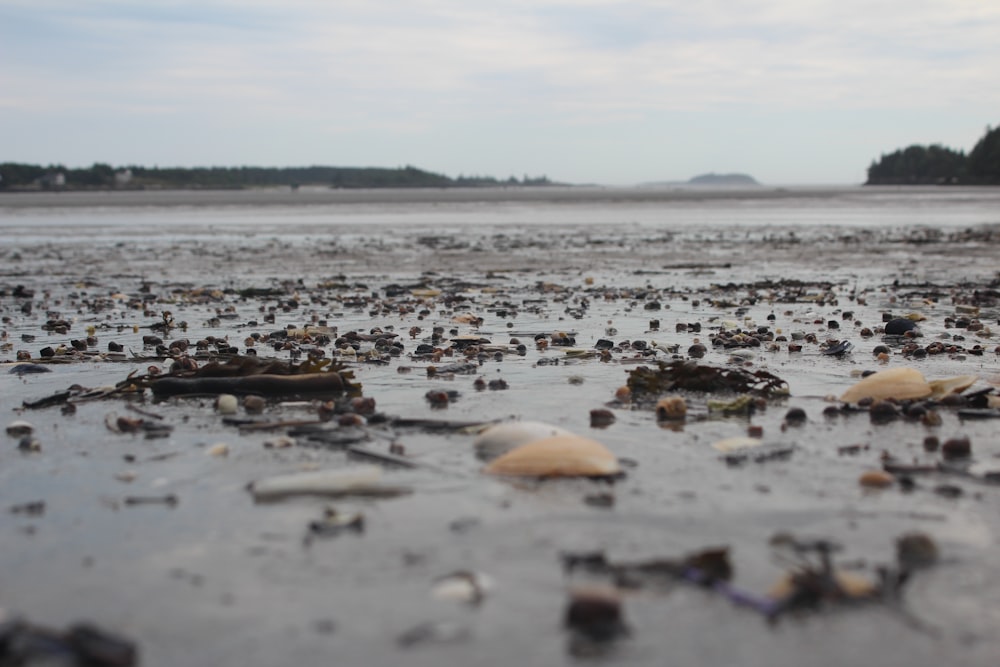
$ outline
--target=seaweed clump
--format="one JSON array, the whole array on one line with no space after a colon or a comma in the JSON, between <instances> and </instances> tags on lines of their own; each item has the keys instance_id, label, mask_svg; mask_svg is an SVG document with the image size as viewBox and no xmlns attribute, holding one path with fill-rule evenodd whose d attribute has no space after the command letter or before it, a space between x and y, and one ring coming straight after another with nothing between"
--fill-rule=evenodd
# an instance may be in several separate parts
<instances>
[{"instance_id":1,"label":"seaweed clump","mask_svg":"<svg viewBox=\"0 0 1000 667\"><path fill-rule=\"evenodd\" d=\"M740 368L725 368L712 366L690 361L679 360L671 362L659 362L656 370L646 366L638 367L629 372L627 384L633 395L637 397L654 397L668 392L682 390L707 393L731 393L752 394L766 399L789 394L788 382L775 375L763 370L750 371Z\"/></svg>"}]
</instances>

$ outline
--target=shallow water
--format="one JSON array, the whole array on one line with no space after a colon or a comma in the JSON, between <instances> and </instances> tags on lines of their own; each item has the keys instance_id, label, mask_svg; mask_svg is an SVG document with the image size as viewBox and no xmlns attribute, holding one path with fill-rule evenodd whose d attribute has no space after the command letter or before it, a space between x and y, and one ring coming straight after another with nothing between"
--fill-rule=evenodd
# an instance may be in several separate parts
<instances>
[{"instance_id":1,"label":"shallow water","mask_svg":"<svg viewBox=\"0 0 1000 667\"><path fill-rule=\"evenodd\" d=\"M0 375L0 413L34 422L42 452L23 455L10 437L0 453L0 506L45 500L44 515L0 514L3 572L0 607L57 628L83 618L136 639L147 664L571 664L561 623L569 583L559 565L560 552L604 550L616 560L674 557L714 545L729 545L739 587L763 593L781 573L767 540L778 531L832 539L844 546L839 558L868 568L893 561L893 538L918 529L937 540L945 562L917 576L905 592L905 608L933 630L920 630L882 604L829 609L772 624L694 586L630 593L623 604L632 633L605 660L637 665L843 665L993 665L1000 656L997 488L946 474L919 477L915 491L862 492L856 479L886 452L903 460L938 461L921 446L926 435L970 437L977 462L1000 457L995 421L965 421L946 408L936 429L903 420L877 427L863 414L826 419L827 395L838 395L857 380L851 373L881 368L871 353L881 337L861 338L859 330L880 325L884 314L921 313L924 344L959 332L944 324L960 302L979 292L980 321L998 329L996 241L1000 230L1000 191L861 189L734 192L675 191L299 193L147 193L0 197L5 360L80 338L94 325L102 353L112 340L145 357L142 337L165 309L188 324L169 338L227 337L242 350L244 337L323 319L342 332L394 327L406 349L385 364L351 363L359 382L385 415L456 420L539 419L595 438L636 465L614 486L582 481L524 485L483 477L468 434L372 427L369 447L382 451L395 440L421 467L385 473L415 493L391 500L301 499L255 505L244 486L252 480L310 465L356 465L341 449L264 449L265 433L246 434L223 424L208 398L142 403L176 428L165 439L111 433L106 416L131 414L121 399L81 403L71 417L54 408L20 411L21 402L68 388L110 385L161 361L74 361L39 375ZM611 406L617 421L605 430L590 428L589 410L608 405L631 368L654 360L625 348L609 364L531 345L533 332L575 331L577 348L591 349L598 339L655 341L685 349L727 320L854 342L854 352L842 359L823 356L817 342L795 352L757 348L748 363L787 379L791 396L750 417L706 418L705 396L691 395L692 415L680 429L661 429L649 407ZM409 356L435 325L507 344L512 334L529 343L527 353L486 359L477 374L509 383L504 391L476 391L472 376L428 377L426 362ZM915 366L930 379L976 373L980 390L1000 378L996 339L964 331L963 348L981 345L985 353L905 358L896 347L888 366ZM745 434L750 423L762 427L768 444L795 446L790 459L730 468L710 445L719 439ZM457 570L485 571L495 583L483 603L474 607L430 597L434 580ZM366 531L302 546L306 527L329 505L366 514ZM463 638L400 646L398 636L431 621L445 623ZM449 300L385 299L387 285L438 287ZM124 505L126 495L176 494L177 507ZM270 405L266 418L309 418L313 405ZM446 410L432 410L423 394L438 387L461 394ZM36 291L29 314L10 292L17 284ZM782 428L789 407L806 409L806 425ZM54 317L73 322L66 336L41 330ZM485 318L478 329L450 321L467 310ZM241 298L236 290L273 287L281 296ZM731 355L711 346L704 362L725 367ZM591 507L584 498L610 491L612 508ZM948 499L932 490L941 483L959 486L964 494ZM222 441L231 447L227 458L209 457L205 449ZM675 331L678 322L703 324L701 333ZM837 451L843 445L862 445L855 456ZM423 320L400 305L429 310Z\"/></svg>"}]
</instances>

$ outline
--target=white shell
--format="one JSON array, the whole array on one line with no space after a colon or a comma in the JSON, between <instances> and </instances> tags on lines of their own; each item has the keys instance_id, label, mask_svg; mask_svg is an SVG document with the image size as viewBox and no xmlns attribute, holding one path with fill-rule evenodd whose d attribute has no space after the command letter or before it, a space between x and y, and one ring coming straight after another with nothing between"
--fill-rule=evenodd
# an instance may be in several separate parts
<instances>
[{"instance_id":1,"label":"white shell","mask_svg":"<svg viewBox=\"0 0 1000 667\"><path fill-rule=\"evenodd\" d=\"M877 372L864 378L849 389L840 397L841 401L847 403L856 403L864 398L883 399L911 399L924 398L931 395L933 389L921 373L915 369L904 367L898 367Z\"/></svg>"},{"instance_id":2,"label":"white shell","mask_svg":"<svg viewBox=\"0 0 1000 667\"><path fill-rule=\"evenodd\" d=\"M479 572L465 571L450 574L437 580L431 591L432 596L438 599L470 603L476 603L481 601L493 586L493 580L488 576Z\"/></svg>"},{"instance_id":3,"label":"white shell","mask_svg":"<svg viewBox=\"0 0 1000 667\"><path fill-rule=\"evenodd\" d=\"M599 477L619 474L620 468L617 459L604 445L594 440L573 434L563 434L530 442L511 451L496 459L484 469L485 473L497 475L534 477Z\"/></svg>"},{"instance_id":4,"label":"white shell","mask_svg":"<svg viewBox=\"0 0 1000 667\"><path fill-rule=\"evenodd\" d=\"M569 431L560 427L537 421L517 421L501 423L491 426L479 434L473 443L477 456L483 460L490 461L520 446L530 442L558 435L570 435Z\"/></svg>"},{"instance_id":5,"label":"white shell","mask_svg":"<svg viewBox=\"0 0 1000 667\"><path fill-rule=\"evenodd\" d=\"M724 453L730 453L744 449L758 447L764 443L761 439L745 436L738 436L725 439L715 442L712 446L717 450Z\"/></svg>"},{"instance_id":6,"label":"white shell","mask_svg":"<svg viewBox=\"0 0 1000 667\"><path fill-rule=\"evenodd\" d=\"M225 443L216 443L208 448L206 452L208 455L216 457L224 457L228 456L230 449L229 445Z\"/></svg>"},{"instance_id":7,"label":"white shell","mask_svg":"<svg viewBox=\"0 0 1000 667\"><path fill-rule=\"evenodd\" d=\"M373 465L338 469L313 471L276 476L255 482L249 487L256 500L268 500L294 495L325 495L329 496L358 495L394 495L405 492L403 489L382 485L382 468Z\"/></svg>"}]
</instances>

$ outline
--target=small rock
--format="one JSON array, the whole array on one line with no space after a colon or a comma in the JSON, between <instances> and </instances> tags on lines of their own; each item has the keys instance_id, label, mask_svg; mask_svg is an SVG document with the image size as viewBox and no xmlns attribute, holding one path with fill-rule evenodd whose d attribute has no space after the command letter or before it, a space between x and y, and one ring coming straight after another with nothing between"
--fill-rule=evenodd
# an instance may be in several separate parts
<instances>
[{"instance_id":1,"label":"small rock","mask_svg":"<svg viewBox=\"0 0 1000 667\"><path fill-rule=\"evenodd\" d=\"M971 443L969 437L959 437L946 440L941 447L942 456L947 460L951 460L967 458L971 456Z\"/></svg>"},{"instance_id":2,"label":"small rock","mask_svg":"<svg viewBox=\"0 0 1000 667\"><path fill-rule=\"evenodd\" d=\"M222 394L217 397L215 406L217 413L224 415L232 415L237 413L239 405L237 397L230 394Z\"/></svg>"},{"instance_id":3,"label":"small rock","mask_svg":"<svg viewBox=\"0 0 1000 667\"><path fill-rule=\"evenodd\" d=\"M888 488L894 484L895 478L890 474L881 470L871 470L862 474L859 479L859 483L862 487L869 488Z\"/></svg>"},{"instance_id":4,"label":"small rock","mask_svg":"<svg viewBox=\"0 0 1000 667\"><path fill-rule=\"evenodd\" d=\"M928 567L936 563L939 555L937 546L933 539L924 533L909 533L899 537L896 541L897 560L901 568L908 570Z\"/></svg>"},{"instance_id":5,"label":"small rock","mask_svg":"<svg viewBox=\"0 0 1000 667\"><path fill-rule=\"evenodd\" d=\"M573 590L565 613L564 626L578 633L590 640L598 642L610 641L630 633L623 619L621 595L616 590L606 586Z\"/></svg>"}]
</instances>

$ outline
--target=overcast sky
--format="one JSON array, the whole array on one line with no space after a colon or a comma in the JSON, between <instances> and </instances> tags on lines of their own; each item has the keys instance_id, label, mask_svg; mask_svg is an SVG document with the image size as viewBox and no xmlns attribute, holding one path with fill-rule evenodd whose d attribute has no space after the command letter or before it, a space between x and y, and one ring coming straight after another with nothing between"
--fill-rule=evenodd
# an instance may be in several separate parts
<instances>
[{"instance_id":1,"label":"overcast sky","mask_svg":"<svg viewBox=\"0 0 1000 667\"><path fill-rule=\"evenodd\" d=\"M182 166L416 166L449 175L546 176L564 182L619 184L685 179L705 172L745 172L768 184L859 183L872 159L906 145L937 143L967 151L1000 116L1000 0L222 0L0 0L0 162Z\"/></svg>"}]
</instances>

